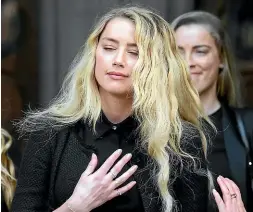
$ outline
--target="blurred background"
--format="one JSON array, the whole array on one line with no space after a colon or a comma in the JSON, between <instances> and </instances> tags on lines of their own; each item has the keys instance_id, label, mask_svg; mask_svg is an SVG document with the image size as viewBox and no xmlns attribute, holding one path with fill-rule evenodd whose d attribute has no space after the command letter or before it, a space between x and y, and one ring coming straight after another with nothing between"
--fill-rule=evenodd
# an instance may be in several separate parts
<instances>
[{"instance_id":1,"label":"blurred background","mask_svg":"<svg viewBox=\"0 0 253 212\"><path fill-rule=\"evenodd\" d=\"M17 140L17 134L12 126L12 121L22 117L22 111L27 110L28 106L32 108L45 106L58 92L63 79L72 61L84 43L91 28L98 17L110 8L131 3L153 8L163 16L169 22L179 15L188 11L195 10L204 10L215 14L223 20L231 38L236 57L238 71L242 77L241 87L243 88L241 94L246 106L253 106L253 11L252 13L253 4L252 0L139 0L67 0L2 0L1 3L1 44L2 48L1 69L1 121L2 127L8 130L14 138L14 144L10 153L16 165L19 166L21 155L23 148L23 142Z\"/></svg>"}]
</instances>

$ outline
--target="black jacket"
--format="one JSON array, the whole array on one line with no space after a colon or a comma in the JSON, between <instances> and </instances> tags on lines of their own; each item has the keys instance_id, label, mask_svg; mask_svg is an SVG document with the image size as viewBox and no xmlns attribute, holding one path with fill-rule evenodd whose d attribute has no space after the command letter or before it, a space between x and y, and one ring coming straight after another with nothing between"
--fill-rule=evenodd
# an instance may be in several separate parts
<instances>
[{"instance_id":1,"label":"black jacket","mask_svg":"<svg viewBox=\"0 0 253 212\"><path fill-rule=\"evenodd\" d=\"M75 131L75 126L70 126L59 131L53 132L43 132L32 135L26 147L20 169L16 192L14 198L12 208L12 212L27 212L50 211L59 207L54 200L55 184L55 180L57 176L61 175L61 171L58 169L58 165L61 161L63 157L67 157L75 171L69 173L69 176L62 176L68 183L63 182L61 190L68 191L70 197L82 171L83 172L88 164L92 150L81 145L76 136ZM176 180L169 188L174 195L175 199L179 202L178 206L181 212L201 212L206 211L208 196L208 182L207 178L196 174L190 171L184 169ZM161 211L161 202L158 197L159 195L151 179L151 173L152 167L143 167L143 170L134 176L138 184L141 185L145 182L145 186L139 186L139 188L145 212L156 212ZM200 166L206 170L206 164L200 139L195 132L187 134L187 138L182 140L183 150L200 159ZM142 154L141 156L145 160L146 154ZM67 199L62 199L61 202L64 203ZM72 179L76 179L74 183Z\"/></svg>"},{"instance_id":2,"label":"black jacket","mask_svg":"<svg viewBox=\"0 0 253 212\"><path fill-rule=\"evenodd\" d=\"M253 110L249 109L237 109L229 107L223 103L222 110L223 115L222 120L224 132L224 139L229 163L229 167L231 171L233 178L240 189L243 201L247 204L247 195L249 188L249 184L246 183L249 177L247 171L247 157L244 145L240 136L236 120L235 111L239 111L242 116L246 130L249 136L248 137L251 147L253 147L253 141L252 137L253 133Z\"/></svg>"}]
</instances>

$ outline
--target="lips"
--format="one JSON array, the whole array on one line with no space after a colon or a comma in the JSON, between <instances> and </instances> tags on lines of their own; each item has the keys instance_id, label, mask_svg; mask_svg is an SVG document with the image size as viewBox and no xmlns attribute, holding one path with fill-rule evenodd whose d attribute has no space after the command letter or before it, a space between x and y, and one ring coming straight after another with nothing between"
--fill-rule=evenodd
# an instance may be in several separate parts
<instances>
[{"instance_id":1,"label":"lips","mask_svg":"<svg viewBox=\"0 0 253 212\"><path fill-rule=\"evenodd\" d=\"M127 77L129 76L120 72L108 72L110 73L106 73L111 76L123 77Z\"/></svg>"},{"instance_id":2,"label":"lips","mask_svg":"<svg viewBox=\"0 0 253 212\"><path fill-rule=\"evenodd\" d=\"M191 75L200 75L202 73L200 72L190 72Z\"/></svg>"},{"instance_id":3,"label":"lips","mask_svg":"<svg viewBox=\"0 0 253 212\"><path fill-rule=\"evenodd\" d=\"M113 71L106 74L111 75L123 77L128 77L128 76L120 72L117 72Z\"/></svg>"}]
</instances>

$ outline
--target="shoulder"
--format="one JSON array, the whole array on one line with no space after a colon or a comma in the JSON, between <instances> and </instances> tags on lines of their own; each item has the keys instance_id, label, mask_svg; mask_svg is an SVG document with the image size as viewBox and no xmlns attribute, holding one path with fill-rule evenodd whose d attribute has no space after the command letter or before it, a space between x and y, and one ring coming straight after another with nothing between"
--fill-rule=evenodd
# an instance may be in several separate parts
<instances>
[{"instance_id":1,"label":"shoulder","mask_svg":"<svg viewBox=\"0 0 253 212\"><path fill-rule=\"evenodd\" d=\"M246 126L246 127L250 127L252 130L253 128L252 122L253 118L253 108L246 107L244 108L236 108L230 107L231 110L235 112L233 113L239 113L241 116L243 121Z\"/></svg>"},{"instance_id":2,"label":"shoulder","mask_svg":"<svg viewBox=\"0 0 253 212\"><path fill-rule=\"evenodd\" d=\"M54 149L58 146L62 146L68 141L70 133L71 134L75 134L79 128L81 128L82 123L78 121L78 122L62 127L57 127L53 126L46 128L44 128L39 130L35 130L25 135L25 139L27 143L26 146L31 147L32 145L32 149L42 149L47 148Z\"/></svg>"},{"instance_id":3,"label":"shoulder","mask_svg":"<svg viewBox=\"0 0 253 212\"><path fill-rule=\"evenodd\" d=\"M179 207L184 211L206 211L208 197L208 186L207 169L207 165L202 146L202 142L200 134L197 128L192 125L188 123L184 123L183 131L181 141L181 147L183 151L190 155L190 157L182 157L182 166L180 172L177 176L173 186L175 197Z\"/></svg>"},{"instance_id":4,"label":"shoulder","mask_svg":"<svg viewBox=\"0 0 253 212\"><path fill-rule=\"evenodd\" d=\"M188 153L192 155L203 151L203 146L199 130L196 127L189 123L185 122L183 124L182 136L181 137L180 143L181 141L181 148Z\"/></svg>"},{"instance_id":5,"label":"shoulder","mask_svg":"<svg viewBox=\"0 0 253 212\"><path fill-rule=\"evenodd\" d=\"M204 147L204 142L207 142L202 140L199 130L194 126L188 123L187 122L184 126L182 134L181 143L181 147L183 151L187 154L189 154L185 157L183 157L183 161L184 171L186 171L186 173L190 172L194 172L196 173L200 171L201 170L205 171L207 167L207 161L205 156Z\"/></svg>"},{"instance_id":6,"label":"shoulder","mask_svg":"<svg viewBox=\"0 0 253 212\"><path fill-rule=\"evenodd\" d=\"M243 108L230 107L231 110L241 112L239 113L245 114L249 114L253 115L253 108L251 107L241 107Z\"/></svg>"},{"instance_id":7,"label":"shoulder","mask_svg":"<svg viewBox=\"0 0 253 212\"><path fill-rule=\"evenodd\" d=\"M207 167L207 164L204 152L204 150L200 134L197 128L192 125L188 123L184 123L183 126L182 135L180 141L180 146L181 154L173 154L171 158L172 160L172 165L175 171L179 171L181 173L178 175L186 175L190 173L195 173L203 169L204 171Z\"/></svg>"},{"instance_id":8,"label":"shoulder","mask_svg":"<svg viewBox=\"0 0 253 212\"><path fill-rule=\"evenodd\" d=\"M234 110L239 112L243 117L243 118L247 119L251 119L252 122L253 114L253 108L234 108Z\"/></svg>"},{"instance_id":9,"label":"shoulder","mask_svg":"<svg viewBox=\"0 0 253 212\"><path fill-rule=\"evenodd\" d=\"M222 105L225 110L229 112L229 114L233 113L237 113L236 112L241 114L243 116L248 116L253 117L253 108L251 107L235 107L229 106L225 104Z\"/></svg>"}]
</instances>

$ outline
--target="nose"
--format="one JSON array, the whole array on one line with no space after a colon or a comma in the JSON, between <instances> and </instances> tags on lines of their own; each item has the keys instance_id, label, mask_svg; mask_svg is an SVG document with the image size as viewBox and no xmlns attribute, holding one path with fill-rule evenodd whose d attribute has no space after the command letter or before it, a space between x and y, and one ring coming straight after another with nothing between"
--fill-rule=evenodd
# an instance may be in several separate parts
<instances>
[{"instance_id":1,"label":"nose","mask_svg":"<svg viewBox=\"0 0 253 212\"><path fill-rule=\"evenodd\" d=\"M123 50L118 50L116 54L113 62L113 66L116 66L124 68L125 66L125 51Z\"/></svg>"},{"instance_id":2,"label":"nose","mask_svg":"<svg viewBox=\"0 0 253 212\"><path fill-rule=\"evenodd\" d=\"M185 57L185 59L189 67L190 68L194 68L196 65L195 61L192 55L190 54L186 54Z\"/></svg>"}]
</instances>

